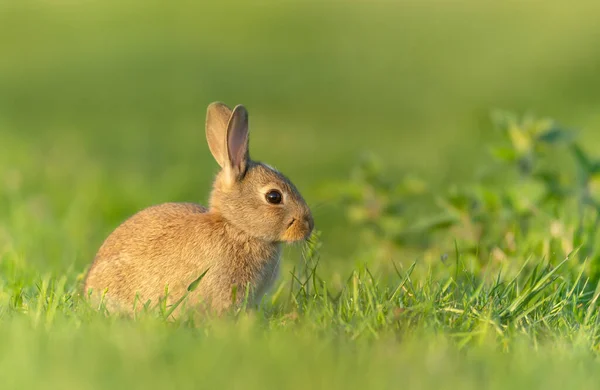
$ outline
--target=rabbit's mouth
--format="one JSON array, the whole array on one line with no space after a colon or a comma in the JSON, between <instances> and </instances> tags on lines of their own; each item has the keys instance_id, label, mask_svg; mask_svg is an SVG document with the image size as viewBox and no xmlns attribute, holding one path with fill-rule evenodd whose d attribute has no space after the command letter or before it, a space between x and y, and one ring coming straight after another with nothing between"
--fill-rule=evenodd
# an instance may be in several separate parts
<instances>
[{"instance_id":1,"label":"rabbit's mouth","mask_svg":"<svg viewBox=\"0 0 600 390\"><path fill-rule=\"evenodd\" d=\"M286 229L282 237L283 240L289 242L294 242L308 239L312 231L312 224L309 219L304 219L292 218L288 224Z\"/></svg>"}]
</instances>

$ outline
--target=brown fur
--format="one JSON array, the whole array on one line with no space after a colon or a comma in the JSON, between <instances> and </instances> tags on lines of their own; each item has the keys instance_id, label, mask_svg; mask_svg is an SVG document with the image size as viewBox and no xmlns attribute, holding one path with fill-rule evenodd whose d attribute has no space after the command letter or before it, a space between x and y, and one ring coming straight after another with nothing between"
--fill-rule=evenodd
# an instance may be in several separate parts
<instances>
[{"instance_id":1,"label":"brown fur","mask_svg":"<svg viewBox=\"0 0 600 390\"><path fill-rule=\"evenodd\" d=\"M222 168L214 182L208 209L200 205L188 203L166 203L150 207L132 216L111 233L100 248L86 278L84 289L97 299L104 294L108 309L132 311L137 294L139 308L149 299L155 305L168 288L167 305L172 304L186 294L188 286L204 272L208 270L196 289L187 296L187 306L199 307L204 306L219 313L232 305L232 288L237 285L236 304L241 302L247 291L251 304L257 304L271 286L278 274L281 243L306 239L313 230L313 222L310 210L294 185L284 175L261 163L250 160L248 149L248 120L246 110L240 105L232 111L222 103L214 103L208 106L206 130L211 152ZM284 201L276 206L265 201L265 193L274 188L282 192Z\"/></svg>"}]
</instances>

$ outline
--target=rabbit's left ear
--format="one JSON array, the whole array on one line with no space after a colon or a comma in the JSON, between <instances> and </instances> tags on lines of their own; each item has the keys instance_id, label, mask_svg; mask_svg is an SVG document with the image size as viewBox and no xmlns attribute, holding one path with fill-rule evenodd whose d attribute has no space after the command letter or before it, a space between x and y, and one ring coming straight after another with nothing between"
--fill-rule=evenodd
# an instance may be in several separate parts
<instances>
[{"instance_id":1,"label":"rabbit's left ear","mask_svg":"<svg viewBox=\"0 0 600 390\"><path fill-rule=\"evenodd\" d=\"M208 106L206 116L206 134L208 145L212 155L220 166L224 169L227 160L226 139L228 123L232 115L232 111L226 104L219 102L213 102Z\"/></svg>"},{"instance_id":2,"label":"rabbit's left ear","mask_svg":"<svg viewBox=\"0 0 600 390\"><path fill-rule=\"evenodd\" d=\"M227 126L226 139L227 156L226 169L227 169L230 183L240 180L244 175L248 167L249 159L249 140L248 113L244 106L238 104L233 110Z\"/></svg>"}]
</instances>

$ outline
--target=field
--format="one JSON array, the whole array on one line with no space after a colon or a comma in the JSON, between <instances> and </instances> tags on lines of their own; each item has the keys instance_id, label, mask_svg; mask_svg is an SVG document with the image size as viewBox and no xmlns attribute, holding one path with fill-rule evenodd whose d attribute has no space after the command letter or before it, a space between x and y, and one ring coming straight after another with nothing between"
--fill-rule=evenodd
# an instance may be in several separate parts
<instances>
[{"instance_id":1,"label":"field","mask_svg":"<svg viewBox=\"0 0 600 390\"><path fill-rule=\"evenodd\" d=\"M600 378L600 237L597 232L600 221L600 50L599 3L584 0L574 7L552 2L401 1L393 2L280 1L195 3L184 1L30 1L0 2L0 381L3 389L198 388L287 388L533 389L596 388ZM157 306L130 320L91 306L80 294L81 282L101 242L121 221L144 207L167 201L205 202L216 167L203 136L206 105L215 100L244 105L250 110L251 154L288 174L313 208L317 231L308 243L285 248L281 278L259 308L232 312L222 318L167 318L168 308Z\"/></svg>"}]
</instances>

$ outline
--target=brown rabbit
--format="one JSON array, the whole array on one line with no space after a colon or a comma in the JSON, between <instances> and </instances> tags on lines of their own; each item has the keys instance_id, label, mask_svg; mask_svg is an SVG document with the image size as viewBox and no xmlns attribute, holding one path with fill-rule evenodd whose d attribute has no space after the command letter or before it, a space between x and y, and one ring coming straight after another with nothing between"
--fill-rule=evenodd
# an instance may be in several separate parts
<instances>
[{"instance_id":1,"label":"brown rabbit","mask_svg":"<svg viewBox=\"0 0 600 390\"><path fill-rule=\"evenodd\" d=\"M214 180L208 208L193 203L167 203L149 207L132 216L113 231L100 248L85 280L84 292L97 299L102 296L109 310L133 312L134 301L139 308L150 299L153 305L165 295L168 287L167 305L171 305L185 295L189 286L206 272L195 289L186 298L187 306L201 306L220 313L232 305L234 296L238 305L248 293L250 304L256 304L268 290L278 274L282 242L305 240L310 236L314 225L310 209L296 188L284 175L264 164L250 159L248 148L248 113L242 105L236 106L233 111L223 103L215 102L208 106L206 120L206 136L211 153L222 168Z\"/></svg>"}]
</instances>

